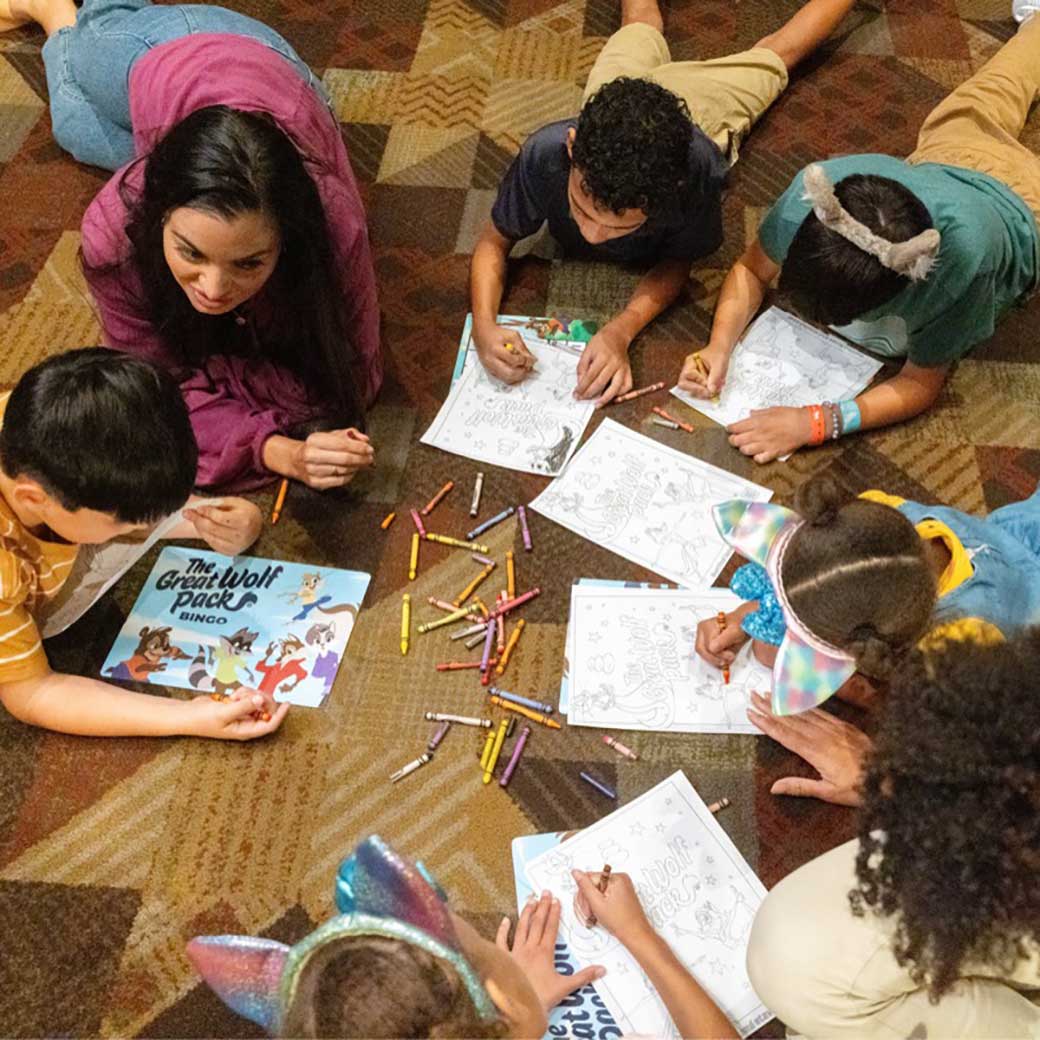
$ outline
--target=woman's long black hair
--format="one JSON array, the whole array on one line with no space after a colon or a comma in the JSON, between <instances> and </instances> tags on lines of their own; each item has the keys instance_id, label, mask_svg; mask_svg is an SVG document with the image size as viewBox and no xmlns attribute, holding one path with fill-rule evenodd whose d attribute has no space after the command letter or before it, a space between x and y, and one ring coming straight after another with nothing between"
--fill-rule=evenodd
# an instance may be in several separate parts
<instances>
[{"instance_id":1,"label":"woman's long black hair","mask_svg":"<svg viewBox=\"0 0 1040 1040\"><path fill-rule=\"evenodd\" d=\"M129 214L126 232L132 248L129 260L141 277L150 318L171 350L188 364L198 366L215 353L257 354L297 372L331 420L344 425L363 422L364 406L356 369L356 352L344 318L336 261L322 202L317 189L292 141L269 117L220 105L198 109L173 127L146 158L143 190L137 199L124 196ZM233 315L207 316L196 311L173 276L163 255L163 224L168 213L185 206L228 219L256 210L267 214L278 228L281 242L278 262L264 290L270 295L273 327L262 343L235 323Z\"/></svg>"}]
</instances>

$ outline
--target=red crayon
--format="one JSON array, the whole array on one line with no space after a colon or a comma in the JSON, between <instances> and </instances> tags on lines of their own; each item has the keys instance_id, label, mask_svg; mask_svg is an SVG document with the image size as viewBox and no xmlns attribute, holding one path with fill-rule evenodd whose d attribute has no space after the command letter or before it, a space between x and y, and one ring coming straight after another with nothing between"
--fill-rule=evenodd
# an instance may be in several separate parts
<instances>
[{"instance_id":1,"label":"red crayon","mask_svg":"<svg viewBox=\"0 0 1040 1040\"><path fill-rule=\"evenodd\" d=\"M499 615L503 615L526 603L540 594L540 587L536 587L513 599L499 605L492 612L492 616L497 618Z\"/></svg>"}]
</instances>

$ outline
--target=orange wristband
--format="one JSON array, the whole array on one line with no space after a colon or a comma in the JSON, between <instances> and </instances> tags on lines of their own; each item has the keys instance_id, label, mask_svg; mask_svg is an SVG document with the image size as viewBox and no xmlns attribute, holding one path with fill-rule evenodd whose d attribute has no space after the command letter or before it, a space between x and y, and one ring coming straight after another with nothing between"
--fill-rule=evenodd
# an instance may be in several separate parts
<instances>
[{"instance_id":1,"label":"orange wristband","mask_svg":"<svg viewBox=\"0 0 1040 1040\"><path fill-rule=\"evenodd\" d=\"M817 404L806 406L810 416L811 428L810 439L809 443L814 446L822 444L826 438L826 423L822 405Z\"/></svg>"}]
</instances>

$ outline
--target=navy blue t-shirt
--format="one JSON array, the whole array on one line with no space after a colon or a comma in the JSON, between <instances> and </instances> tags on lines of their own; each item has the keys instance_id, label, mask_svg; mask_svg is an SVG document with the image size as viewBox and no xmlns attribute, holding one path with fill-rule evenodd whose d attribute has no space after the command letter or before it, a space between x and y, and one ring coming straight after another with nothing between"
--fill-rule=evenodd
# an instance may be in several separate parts
<instances>
[{"instance_id":1,"label":"navy blue t-shirt","mask_svg":"<svg viewBox=\"0 0 1040 1040\"><path fill-rule=\"evenodd\" d=\"M546 125L529 136L502 181L492 212L493 224L503 236L515 241L535 233L546 220L551 233L569 256L643 266L668 258L696 259L714 252L722 242L721 197L728 169L723 155L709 138L695 125L691 130L688 185L672 211L652 216L633 232L594 246L584 239L570 213L567 186L572 164L566 148L568 131L578 125L575 117Z\"/></svg>"}]
</instances>

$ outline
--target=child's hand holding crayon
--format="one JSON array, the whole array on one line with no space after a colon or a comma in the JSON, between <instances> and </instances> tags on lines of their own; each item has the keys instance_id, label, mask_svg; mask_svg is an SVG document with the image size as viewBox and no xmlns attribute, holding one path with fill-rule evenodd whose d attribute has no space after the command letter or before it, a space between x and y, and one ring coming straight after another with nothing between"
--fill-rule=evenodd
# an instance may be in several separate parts
<instances>
[{"instance_id":1,"label":"child's hand holding crayon","mask_svg":"<svg viewBox=\"0 0 1040 1040\"><path fill-rule=\"evenodd\" d=\"M491 324L485 326L476 323L473 332L473 339L476 346L478 356L487 371L498 379L510 384L522 381L535 366L536 360L516 331Z\"/></svg>"},{"instance_id":2,"label":"child's hand holding crayon","mask_svg":"<svg viewBox=\"0 0 1040 1040\"><path fill-rule=\"evenodd\" d=\"M750 637L741 629L741 622L745 616L758 608L758 601L752 601L725 615L725 626L720 625L719 619L713 616L698 623L695 647L697 654L716 668L725 669L732 665L738 650Z\"/></svg>"},{"instance_id":3,"label":"child's hand holding crayon","mask_svg":"<svg viewBox=\"0 0 1040 1040\"><path fill-rule=\"evenodd\" d=\"M708 345L702 350L693 352L686 357L678 381L678 385L680 389L698 398L707 399L717 398L724 385L727 373L729 358L729 352Z\"/></svg>"},{"instance_id":4,"label":"child's hand holding crayon","mask_svg":"<svg viewBox=\"0 0 1040 1040\"><path fill-rule=\"evenodd\" d=\"M288 713L289 703L277 704L269 694L242 687L228 697L216 699L216 695L202 694L189 702L197 720L190 730L191 735L219 739L245 741L264 736L277 730Z\"/></svg>"}]
</instances>

